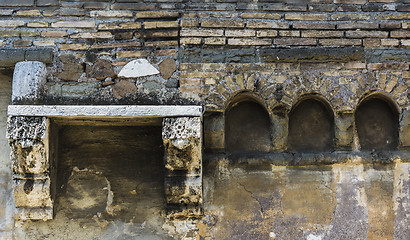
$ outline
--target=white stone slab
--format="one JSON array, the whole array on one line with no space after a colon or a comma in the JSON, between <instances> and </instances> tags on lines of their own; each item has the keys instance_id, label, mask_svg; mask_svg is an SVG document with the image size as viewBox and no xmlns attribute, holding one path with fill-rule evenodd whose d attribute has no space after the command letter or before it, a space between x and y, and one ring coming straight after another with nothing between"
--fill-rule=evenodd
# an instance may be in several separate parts
<instances>
[{"instance_id":1,"label":"white stone slab","mask_svg":"<svg viewBox=\"0 0 410 240\"><path fill-rule=\"evenodd\" d=\"M172 106L168 105L154 106L117 105L93 106L84 106L78 105L74 106L70 105L8 105L8 116L34 116L57 117L132 117L165 117L188 116L202 116L202 107L190 105L188 106Z\"/></svg>"},{"instance_id":2,"label":"white stone slab","mask_svg":"<svg viewBox=\"0 0 410 240\"><path fill-rule=\"evenodd\" d=\"M36 61L24 61L16 63L14 70L12 88L12 101L14 102L22 100L31 101L36 101L40 96L43 91L44 84L46 83L46 77L47 73L46 66L44 63Z\"/></svg>"},{"instance_id":3,"label":"white stone slab","mask_svg":"<svg viewBox=\"0 0 410 240\"><path fill-rule=\"evenodd\" d=\"M145 59L138 59L130 62L125 65L121 70L118 75L118 77L125 78L134 78L152 75L159 74L159 71L153 66Z\"/></svg>"}]
</instances>

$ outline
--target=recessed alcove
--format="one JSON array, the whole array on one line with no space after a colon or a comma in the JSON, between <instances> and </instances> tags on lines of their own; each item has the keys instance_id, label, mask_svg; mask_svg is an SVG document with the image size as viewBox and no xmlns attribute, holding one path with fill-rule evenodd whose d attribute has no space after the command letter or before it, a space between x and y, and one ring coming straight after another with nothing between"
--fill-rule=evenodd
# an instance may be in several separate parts
<instances>
[{"instance_id":1,"label":"recessed alcove","mask_svg":"<svg viewBox=\"0 0 410 240\"><path fill-rule=\"evenodd\" d=\"M399 129L399 113L391 102L380 96L371 96L360 103L355 112L355 120L357 132L361 149L366 151L379 150L393 150L398 148Z\"/></svg>"},{"instance_id":2,"label":"recessed alcove","mask_svg":"<svg viewBox=\"0 0 410 240\"><path fill-rule=\"evenodd\" d=\"M246 98L244 101L240 101L234 104L229 108L227 110L225 114L225 134L226 148L228 152L236 153L241 152L266 152L270 151L272 145L271 134L271 123L269 115L264 107L255 101Z\"/></svg>"},{"instance_id":3,"label":"recessed alcove","mask_svg":"<svg viewBox=\"0 0 410 240\"><path fill-rule=\"evenodd\" d=\"M333 150L334 136L334 118L330 107L322 101L314 98L308 98L302 100L294 106L289 115L288 150L298 152L318 152L331 151Z\"/></svg>"}]
</instances>

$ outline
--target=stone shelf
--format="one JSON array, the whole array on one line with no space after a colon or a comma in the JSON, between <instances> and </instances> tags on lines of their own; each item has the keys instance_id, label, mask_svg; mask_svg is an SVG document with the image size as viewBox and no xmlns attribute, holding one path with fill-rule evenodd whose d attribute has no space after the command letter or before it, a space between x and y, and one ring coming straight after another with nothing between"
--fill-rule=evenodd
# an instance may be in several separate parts
<instances>
[{"instance_id":1,"label":"stone shelf","mask_svg":"<svg viewBox=\"0 0 410 240\"><path fill-rule=\"evenodd\" d=\"M202 107L190 105L188 106L153 106L147 105L143 106L127 105L110 105L88 106L74 105L76 106L68 105L10 105L8 108L8 116L31 116L54 117L171 117L192 116L196 116L198 117L202 115Z\"/></svg>"}]
</instances>

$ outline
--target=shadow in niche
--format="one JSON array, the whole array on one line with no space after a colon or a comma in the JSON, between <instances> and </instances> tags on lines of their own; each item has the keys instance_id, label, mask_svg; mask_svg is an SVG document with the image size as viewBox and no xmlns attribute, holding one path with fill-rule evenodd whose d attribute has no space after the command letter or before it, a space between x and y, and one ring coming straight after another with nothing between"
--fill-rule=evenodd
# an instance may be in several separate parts
<instances>
[{"instance_id":1,"label":"shadow in niche","mask_svg":"<svg viewBox=\"0 0 410 240\"><path fill-rule=\"evenodd\" d=\"M324 152L333 151L334 133L334 118L329 106L325 106L325 104L318 100L309 98L311 99L301 100L292 110L289 115L288 150L292 152Z\"/></svg>"},{"instance_id":2,"label":"shadow in niche","mask_svg":"<svg viewBox=\"0 0 410 240\"><path fill-rule=\"evenodd\" d=\"M110 219L143 224L148 219L159 218L160 213L165 207L163 161L163 151L161 133L161 126L62 126L59 131L59 153L57 177L58 190L57 195L56 212L63 212L67 217L80 220L89 221L95 216L102 219Z\"/></svg>"},{"instance_id":3,"label":"shadow in niche","mask_svg":"<svg viewBox=\"0 0 410 240\"><path fill-rule=\"evenodd\" d=\"M269 115L261 105L252 101L243 101L234 105L226 111L225 129L226 148L229 153L257 152L268 152L271 148L271 130L270 126L271 124Z\"/></svg>"},{"instance_id":4,"label":"shadow in niche","mask_svg":"<svg viewBox=\"0 0 410 240\"><path fill-rule=\"evenodd\" d=\"M397 149L399 140L398 141L399 113L395 111L391 104L380 98L373 97L362 102L357 108L355 114L356 127L360 144L362 150L392 150Z\"/></svg>"}]
</instances>

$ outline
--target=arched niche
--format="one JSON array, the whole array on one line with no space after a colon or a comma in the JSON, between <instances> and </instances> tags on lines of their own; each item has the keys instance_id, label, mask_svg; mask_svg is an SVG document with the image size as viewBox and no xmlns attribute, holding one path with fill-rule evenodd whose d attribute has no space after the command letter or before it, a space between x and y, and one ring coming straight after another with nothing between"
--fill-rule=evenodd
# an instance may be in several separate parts
<instances>
[{"instance_id":1,"label":"arched niche","mask_svg":"<svg viewBox=\"0 0 410 240\"><path fill-rule=\"evenodd\" d=\"M255 100L251 98L246 98L235 102L228 107L225 113L225 136L226 150L233 153L244 152L267 152L271 150L271 123L269 115L265 108Z\"/></svg>"},{"instance_id":2,"label":"arched niche","mask_svg":"<svg viewBox=\"0 0 410 240\"><path fill-rule=\"evenodd\" d=\"M399 134L398 130L399 126L399 112L392 102L386 99L385 97L377 95L373 95L362 101L358 106L355 112L355 122L360 145L362 150L390 150L397 149L399 140Z\"/></svg>"},{"instance_id":3,"label":"arched niche","mask_svg":"<svg viewBox=\"0 0 410 240\"><path fill-rule=\"evenodd\" d=\"M333 113L329 105L325 102L315 98L305 98L300 101L294 106L289 115L288 147L288 150L298 152L321 152L332 151L334 146L334 120Z\"/></svg>"}]
</instances>

